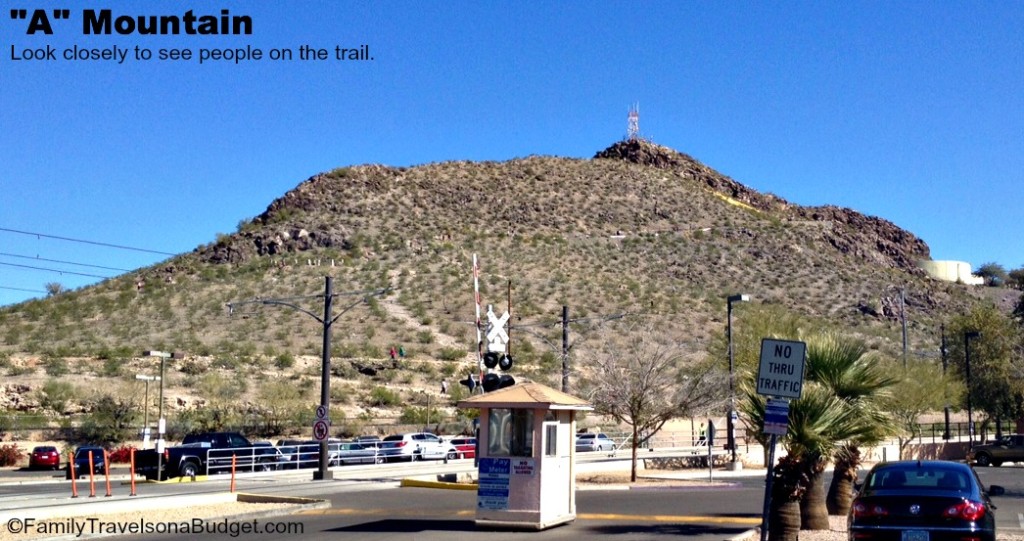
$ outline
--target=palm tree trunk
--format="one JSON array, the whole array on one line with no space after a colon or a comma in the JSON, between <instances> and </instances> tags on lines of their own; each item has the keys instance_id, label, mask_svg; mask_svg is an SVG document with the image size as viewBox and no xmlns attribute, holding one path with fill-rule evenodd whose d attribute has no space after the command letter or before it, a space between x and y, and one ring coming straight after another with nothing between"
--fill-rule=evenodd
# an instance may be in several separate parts
<instances>
[{"instance_id":1,"label":"palm tree trunk","mask_svg":"<svg viewBox=\"0 0 1024 541\"><path fill-rule=\"evenodd\" d=\"M771 498L769 509L769 518L768 537L769 541L798 541L801 522L800 501L803 488L800 481L803 476L804 464L797 457L787 456L779 460L773 471L773 478Z\"/></svg>"},{"instance_id":2,"label":"palm tree trunk","mask_svg":"<svg viewBox=\"0 0 1024 541\"><path fill-rule=\"evenodd\" d=\"M807 489L800 500L801 530L828 530L830 527L825 497L824 478L825 460L819 460L811 463L807 473L808 485Z\"/></svg>"},{"instance_id":3,"label":"palm tree trunk","mask_svg":"<svg viewBox=\"0 0 1024 541\"><path fill-rule=\"evenodd\" d=\"M833 477L827 494L826 503L829 515L844 516L848 513L853 498L854 484L857 478L857 470L860 460L860 452L856 446L848 445L841 449L836 455Z\"/></svg>"},{"instance_id":4,"label":"palm tree trunk","mask_svg":"<svg viewBox=\"0 0 1024 541\"><path fill-rule=\"evenodd\" d=\"M801 522L800 504L799 500L786 500L773 498L770 507L768 541L798 541Z\"/></svg>"}]
</instances>

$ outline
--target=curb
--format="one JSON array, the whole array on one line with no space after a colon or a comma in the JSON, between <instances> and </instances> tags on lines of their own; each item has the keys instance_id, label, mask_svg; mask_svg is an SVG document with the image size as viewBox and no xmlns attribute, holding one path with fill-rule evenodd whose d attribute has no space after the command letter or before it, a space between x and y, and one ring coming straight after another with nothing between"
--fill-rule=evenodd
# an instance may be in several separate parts
<instances>
[{"instance_id":1,"label":"curb","mask_svg":"<svg viewBox=\"0 0 1024 541\"><path fill-rule=\"evenodd\" d=\"M407 478L401 480L399 487L433 488L436 489L461 490L471 490L475 491L479 488L477 484L431 481L426 481Z\"/></svg>"}]
</instances>

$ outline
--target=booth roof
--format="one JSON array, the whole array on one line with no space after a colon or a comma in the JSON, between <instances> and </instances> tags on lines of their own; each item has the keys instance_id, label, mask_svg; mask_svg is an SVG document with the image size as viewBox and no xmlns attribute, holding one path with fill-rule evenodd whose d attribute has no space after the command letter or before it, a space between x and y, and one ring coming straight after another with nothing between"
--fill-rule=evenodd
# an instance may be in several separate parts
<instances>
[{"instance_id":1,"label":"booth roof","mask_svg":"<svg viewBox=\"0 0 1024 541\"><path fill-rule=\"evenodd\" d=\"M462 408L477 408L486 407L490 408L507 407L515 408L588 411L595 409L584 400L535 382L524 382L502 389L488 393L473 396L458 402L457 407Z\"/></svg>"}]
</instances>

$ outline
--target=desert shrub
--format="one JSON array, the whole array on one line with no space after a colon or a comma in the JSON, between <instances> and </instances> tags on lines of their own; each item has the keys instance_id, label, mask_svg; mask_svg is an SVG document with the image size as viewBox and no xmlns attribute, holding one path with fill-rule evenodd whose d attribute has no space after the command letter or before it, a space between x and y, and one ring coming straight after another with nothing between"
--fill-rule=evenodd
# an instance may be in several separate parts
<instances>
[{"instance_id":1,"label":"desert shrub","mask_svg":"<svg viewBox=\"0 0 1024 541\"><path fill-rule=\"evenodd\" d=\"M367 400L367 405L376 407L399 406L402 402L400 393L386 388L378 386L372 389Z\"/></svg>"},{"instance_id":2,"label":"desert shrub","mask_svg":"<svg viewBox=\"0 0 1024 541\"><path fill-rule=\"evenodd\" d=\"M183 373L187 375L193 376L201 374L207 371L208 367L202 363L192 360L187 360L179 365L179 370Z\"/></svg>"},{"instance_id":3,"label":"desert shrub","mask_svg":"<svg viewBox=\"0 0 1024 541\"><path fill-rule=\"evenodd\" d=\"M140 413L133 400L109 394L102 394L94 400L92 413L84 420L80 429L80 434L84 441L107 446L122 442L132 437Z\"/></svg>"},{"instance_id":4,"label":"desert shrub","mask_svg":"<svg viewBox=\"0 0 1024 541\"><path fill-rule=\"evenodd\" d=\"M454 361L461 360L467 353L465 349L450 347L443 347L437 352L437 356L440 360L449 361Z\"/></svg>"},{"instance_id":5,"label":"desert shrub","mask_svg":"<svg viewBox=\"0 0 1024 541\"><path fill-rule=\"evenodd\" d=\"M24 452L15 444L10 444L6 445L0 446L0 466L16 466L25 456Z\"/></svg>"},{"instance_id":6,"label":"desert shrub","mask_svg":"<svg viewBox=\"0 0 1024 541\"><path fill-rule=\"evenodd\" d=\"M122 374L122 369L125 363L125 358L111 357L104 360L101 373L104 377L118 377Z\"/></svg>"},{"instance_id":7,"label":"desert shrub","mask_svg":"<svg viewBox=\"0 0 1024 541\"><path fill-rule=\"evenodd\" d=\"M295 362L295 358L293 354L287 353L282 353L275 358L274 363L277 368L282 370L294 367Z\"/></svg>"},{"instance_id":8,"label":"desert shrub","mask_svg":"<svg viewBox=\"0 0 1024 541\"><path fill-rule=\"evenodd\" d=\"M69 370L66 360L63 357L49 356L43 362L45 372L50 376L55 377L59 377L68 374Z\"/></svg>"},{"instance_id":9,"label":"desert shrub","mask_svg":"<svg viewBox=\"0 0 1024 541\"><path fill-rule=\"evenodd\" d=\"M399 419L399 424L422 425L427 422L427 409L425 408L410 406L403 409Z\"/></svg>"},{"instance_id":10,"label":"desert shrub","mask_svg":"<svg viewBox=\"0 0 1024 541\"><path fill-rule=\"evenodd\" d=\"M357 369L353 366L351 362L345 361L341 361L339 362L332 362L330 369L332 376L344 379L356 379L360 375Z\"/></svg>"},{"instance_id":11,"label":"desert shrub","mask_svg":"<svg viewBox=\"0 0 1024 541\"><path fill-rule=\"evenodd\" d=\"M63 414L69 401L75 396L76 389L71 383L55 379L50 379L44 383L39 392L39 399L42 406L51 410L55 413L59 415Z\"/></svg>"}]
</instances>

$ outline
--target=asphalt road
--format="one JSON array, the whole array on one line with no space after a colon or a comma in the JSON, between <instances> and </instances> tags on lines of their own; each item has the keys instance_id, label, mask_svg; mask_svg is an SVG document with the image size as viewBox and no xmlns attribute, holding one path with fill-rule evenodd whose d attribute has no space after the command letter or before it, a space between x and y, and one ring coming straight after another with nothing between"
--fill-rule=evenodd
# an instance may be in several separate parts
<instances>
[{"instance_id":1,"label":"asphalt road","mask_svg":"<svg viewBox=\"0 0 1024 541\"><path fill-rule=\"evenodd\" d=\"M291 516L225 521L220 532L204 532L201 538L226 541L241 538L313 540L368 540L419 539L427 541L478 540L485 536L488 541L521 540L525 534L533 539L552 540L610 536L617 540L654 539L666 536L684 536L695 541L725 540L753 527L760 522L764 481L760 476L729 479L729 487L628 490L581 490L577 492L577 521L541 532L481 531L474 523L476 492L412 488L395 488L394 480L408 474L410 468L417 468L415 472L471 469L472 461L461 464L426 464L339 469L337 475L349 478L318 482L309 481L310 471L295 475L239 479L239 491L325 498L331 501L330 509L305 511ZM1024 467L977 468L984 483L1005 486L1007 495L994 498L999 530L1003 533L1024 534ZM0 510L9 507L6 503L36 499L58 505L69 500L66 480L41 484L0 485ZM226 491L227 478L189 485L144 485L144 497L188 493ZM240 536L237 528L259 526L301 527L301 533L251 532ZM132 538L169 541L196 539L195 533L181 535L163 534ZM114 492L127 490L121 485ZM188 519L183 509L182 521Z\"/></svg>"}]
</instances>

